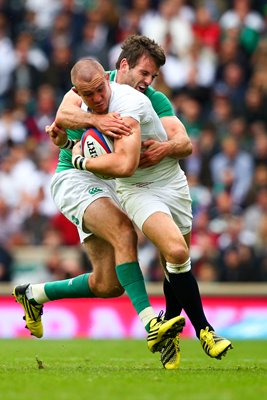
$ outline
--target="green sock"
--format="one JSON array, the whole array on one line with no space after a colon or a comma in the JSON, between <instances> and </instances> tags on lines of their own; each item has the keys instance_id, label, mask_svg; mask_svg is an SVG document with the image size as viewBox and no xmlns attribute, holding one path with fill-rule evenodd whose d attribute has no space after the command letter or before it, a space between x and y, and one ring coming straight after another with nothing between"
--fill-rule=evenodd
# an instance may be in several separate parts
<instances>
[{"instance_id":1,"label":"green sock","mask_svg":"<svg viewBox=\"0 0 267 400\"><path fill-rule=\"evenodd\" d=\"M91 290L88 283L89 273L85 273L74 278L58 281L45 283L44 289L47 296L50 300L56 300L66 298L91 298L96 297Z\"/></svg>"},{"instance_id":2,"label":"green sock","mask_svg":"<svg viewBox=\"0 0 267 400\"><path fill-rule=\"evenodd\" d=\"M143 276L138 262L131 262L116 266L116 271L118 279L121 284L125 290L138 314L146 308L151 306L150 304L146 290Z\"/></svg>"}]
</instances>

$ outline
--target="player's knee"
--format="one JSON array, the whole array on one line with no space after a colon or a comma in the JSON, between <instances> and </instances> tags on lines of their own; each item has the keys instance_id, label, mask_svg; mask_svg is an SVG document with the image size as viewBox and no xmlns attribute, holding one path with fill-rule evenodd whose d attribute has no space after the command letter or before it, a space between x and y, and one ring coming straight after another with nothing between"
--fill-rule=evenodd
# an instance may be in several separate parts
<instances>
[{"instance_id":1,"label":"player's knee","mask_svg":"<svg viewBox=\"0 0 267 400\"><path fill-rule=\"evenodd\" d=\"M114 284L99 282L101 283L95 283L92 288L91 288L95 296L99 298L112 298L121 296L124 292L124 290L120 285L119 283Z\"/></svg>"},{"instance_id":2,"label":"player's knee","mask_svg":"<svg viewBox=\"0 0 267 400\"><path fill-rule=\"evenodd\" d=\"M106 298L112 298L119 297L124 294L124 289L120 286L115 286L111 287L108 287L101 291L101 295L97 297Z\"/></svg>"},{"instance_id":3,"label":"player's knee","mask_svg":"<svg viewBox=\"0 0 267 400\"><path fill-rule=\"evenodd\" d=\"M169 274L170 273L175 274L179 274L187 272L191 270L191 261L189 257L183 264L174 264L167 262L166 264L166 268Z\"/></svg>"},{"instance_id":4,"label":"player's knee","mask_svg":"<svg viewBox=\"0 0 267 400\"><path fill-rule=\"evenodd\" d=\"M188 260L189 256L189 250L186 244L180 243L182 244L173 243L173 245L170 244L168 247L166 254L164 255L166 260L172 263L177 264L183 264Z\"/></svg>"},{"instance_id":5,"label":"player's knee","mask_svg":"<svg viewBox=\"0 0 267 400\"><path fill-rule=\"evenodd\" d=\"M124 292L123 288L120 284L117 278L110 275L108 279L102 279L104 278L100 276L96 276L93 272L89 278L89 282L90 288L94 295L99 298L108 298L117 297L121 296Z\"/></svg>"},{"instance_id":6,"label":"player's knee","mask_svg":"<svg viewBox=\"0 0 267 400\"><path fill-rule=\"evenodd\" d=\"M121 248L122 250L126 248L130 249L131 248L136 248L137 244L137 240L138 240L136 232L130 220L126 219L125 219L121 225L120 228L119 233L117 236L117 248Z\"/></svg>"}]
</instances>

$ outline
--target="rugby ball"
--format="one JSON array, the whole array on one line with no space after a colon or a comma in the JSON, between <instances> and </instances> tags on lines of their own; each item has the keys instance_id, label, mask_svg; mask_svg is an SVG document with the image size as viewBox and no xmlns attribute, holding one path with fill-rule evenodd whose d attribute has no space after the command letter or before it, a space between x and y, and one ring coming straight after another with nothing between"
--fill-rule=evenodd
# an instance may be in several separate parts
<instances>
[{"instance_id":1,"label":"rugby ball","mask_svg":"<svg viewBox=\"0 0 267 400\"><path fill-rule=\"evenodd\" d=\"M81 147L84 157L89 158L93 158L97 157L101 155L112 153L114 148L113 141L112 139L103 134L95 128L90 128L83 133L81 140ZM94 174L103 179L113 179L113 178L96 174Z\"/></svg>"}]
</instances>

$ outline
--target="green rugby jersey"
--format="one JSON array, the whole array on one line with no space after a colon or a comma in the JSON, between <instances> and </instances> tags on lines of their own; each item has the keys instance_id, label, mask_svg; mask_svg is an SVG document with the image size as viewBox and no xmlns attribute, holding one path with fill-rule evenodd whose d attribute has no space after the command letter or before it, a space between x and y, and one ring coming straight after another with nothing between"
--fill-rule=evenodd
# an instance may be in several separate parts
<instances>
[{"instance_id":1,"label":"green rugby jersey","mask_svg":"<svg viewBox=\"0 0 267 400\"><path fill-rule=\"evenodd\" d=\"M175 116L175 114L171 103L167 97L162 93L156 90L149 86L144 94L149 98L151 102L154 109L159 117L160 118L168 116ZM57 165L56 172L60 172L72 168L74 168L72 164L72 155L70 150L61 149L59 155L59 160ZM68 138L76 140L80 140L85 129L73 130L67 129ZM110 81L116 81L117 70L112 70L114 71L109 71L110 75Z\"/></svg>"}]
</instances>

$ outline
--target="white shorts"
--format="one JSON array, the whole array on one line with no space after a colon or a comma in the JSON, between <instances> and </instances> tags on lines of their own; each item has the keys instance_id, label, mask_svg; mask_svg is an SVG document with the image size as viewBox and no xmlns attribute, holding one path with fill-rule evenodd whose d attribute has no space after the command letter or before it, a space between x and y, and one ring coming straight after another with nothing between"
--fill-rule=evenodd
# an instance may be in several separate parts
<instances>
[{"instance_id":1,"label":"white shorts","mask_svg":"<svg viewBox=\"0 0 267 400\"><path fill-rule=\"evenodd\" d=\"M54 201L59 211L63 213L65 217L77 226L77 227L81 242L82 242L89 236L93 234L90 232L85 232L83 226L83 215L88 206L96 200L105 197L112 198L121 208L115 189L115 180L103 180L97 177L92 173L75 169L68 169L68 170L57 173L53 176L51 183L51 193Z\"/></svg>"},{"instance_id":2,"label":"white shorts","mask_svg":"<svg viewBox=\"0 0 267 400\"><path fill-rule=\"evenodd\" d=\"M122 206L125 211L138 227L141 231L144 222L153 214L157 212L162 212L171 216L183 235L185 235L191 231L192 227L192 213L191 204L192 202L188 185L182 187L178 186L176 180L160 186L157 184L151 183L142 187L136 186L125 188L118 187L118 195Z\"/></svg>"}]
</instances>

